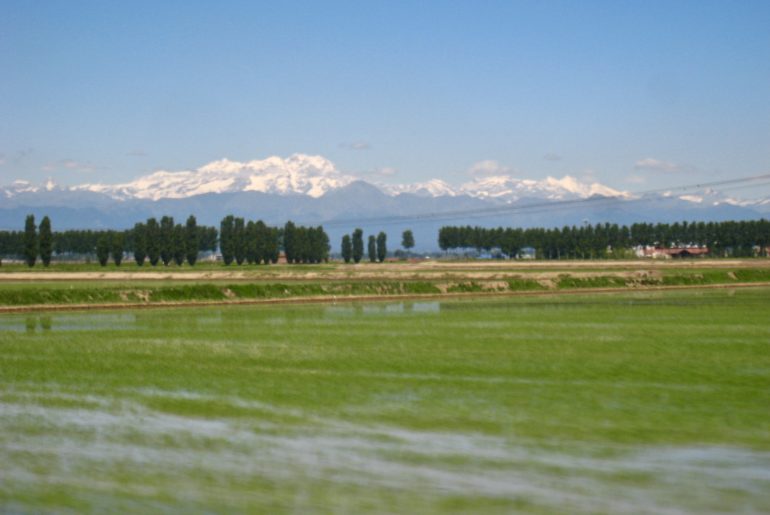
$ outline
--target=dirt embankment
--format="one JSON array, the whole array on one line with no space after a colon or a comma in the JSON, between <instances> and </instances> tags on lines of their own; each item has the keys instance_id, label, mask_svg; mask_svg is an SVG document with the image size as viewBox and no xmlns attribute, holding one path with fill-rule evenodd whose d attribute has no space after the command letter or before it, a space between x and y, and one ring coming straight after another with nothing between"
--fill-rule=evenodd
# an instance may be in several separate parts
<instances>
[{"instance_id":1,"label":"dirt embankment","mask_svg":"<svg viewBox=\"0 0 770 515\"><path fill-rule=\"evenodd\" d=\"M565 272L576 277L589 277L595 273L651 273L667 270L770 268L770 259L740 260L676 260L661 261L649 260L627 261L532 261L524 262L500 261L473 262L429 261L414 263L401 263L338 265L330 269L321 269L314 271L295 269L290 265L273 265L258 269L240 270L236 268L217 270L175 270L131 271L129 264L126 271L84 272L50 271L5 271L0 267L0 282L47 281L113 281L117 282L146 281L186 281L193 282L216 281L284 281L363 280L436 280L440 279L501 280L518 277L522 274L535 274L542 279Z\"/></svg>"},{"instance_id":2,"label":"dirt embankment","mask_svg":"<svg viewBox=\"0 0 770 515\"><path fill-rule=\"evenodd\" d=\"M753 288L770 288L770 281L760 283L743 283L699 285L647 286L640 290L634 290L627 288L587 288L552 290L522 291L500 291L488 290L480 292L463 293L457 292L444 292L436 294L394 294L335 296L331 295L298 297L209 301L192 301L139 303L135 302L87 304L56 304L13 306L0 306L0 313L26 313L30 312L143 309L222 306L270 305L285 304L333 304L340 303L394 301L489 298L500 297L520 297L607 294L622 294L631 291L647 291L651 292L675 290L730 289Z\"/></svg>"}]
</instances>

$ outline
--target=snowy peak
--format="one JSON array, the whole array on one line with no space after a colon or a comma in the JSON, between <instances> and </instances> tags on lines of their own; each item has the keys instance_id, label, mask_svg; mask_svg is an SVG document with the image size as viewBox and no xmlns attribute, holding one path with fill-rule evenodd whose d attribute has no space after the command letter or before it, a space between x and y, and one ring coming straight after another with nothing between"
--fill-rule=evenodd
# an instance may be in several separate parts
<instances>
[{"instance_id":1,"label":"snowy peak","mask_svg":"<svg viewBox=\"0 0 770 515\"><path fill-rule=\"evenodd\" d=\"M0 191L5 198L9 198L25 192L35 192L40 188L37 188L27 181L21 180L17 180L9 185L1 187Z\"/></svg>"},{"instance_id":2,"label":"snowy peak","mask_svg":"<svg viewBox=\"0 0 770 515\"><path fill-rule=\"evenodd\" d=\"M56 184L50 177L46 182L41 185L35 185L25 180L16 180L9 185L0 187L0 198L11 198L21 194L29 193L50 192L64 189Z\"/></svg>"},{"instance_id":3,"label":"snowy peak","mask_svg":"<svg viewBox=\"0 0 770 515\"><path fill-rule=\"evenodd\" d=\"M514 202L523 197L540 198L555 200L586 198L597 195L611 197L630 198L630 194L607 187L598 183L584 183L570 176L566 176L561 179L549 177L541 181L514 178L508 175L498 175L478 178L454 188L444 181L436 179L420 183L393 185L377 185L385 192L390 195L395 195L407 193L428 197L453 196L464 195L482 199L492 199L504 202Z\"/></svg>"},{"instance_id":4,"label":"snowy peak","mask_svg":"<svg viewBox=\"0 0 770 515\"><path fill-rule=\"evenodd\" d=\"M460 193L479 198L495 199L506 202L514 202L523 197L542 198L552 200L561 200L587 198L597 195L609 197L630 198L630 193L618 191L598 183L584 183L573 177L567 175L561 179L550 177L540 181L514 178L507 175L498 175L482 178L478 178L461 186Z\"/></svg>"},{"instance_id":5,"label":"snowy peak","mask_svg":"<svg viewBox=\"0 0 770 515\"><path fill-rule=\"evenodd\" d=\"M134 198L156 200L163 198L182 198L209 193L252 191L283 195L301 194L317 198L328 192L348 185L358 179L339 171L333 163L324 157L302 154L294 154L286 158L274 156L265 159L242 162L223 159L211 162L194 170L172 171L158 171L128 183L115 185L89 184L78 186L73 189L103 193L118 199ZM597 183L584 183L569 175L559 179L549 177L541 181L514 178L506 174L475 179L458 187L454 187L443 180L435 179L423 182L406 184L375 184L384 193L391 196L407 193L425 197L437 197L465 195L483 199L493 199L504 202L513 202L523 197L528 197L558 200L589 197L596 195L629 198L628 194Z\"/></svg>"},{"instance_id":6,"label":"snowy peak","mask_svg":"<svg viewBox=\"0 0 770 515\"><path fill-rule=\"evenodd\" d=\"M312 156L301 154L295 154L286 158L274 156L261 160L242 162L223 159L209 163L197 169L173 172L167 171L158 171L128 183L115 185L89 184L75 187L74 189L104 193L119 199L134 198L156 200L164 198L184 198L209 193L220 193L250 191L287 195L292 194L303 194L318 198L330 190L342 187L355 180L355 177L340 173L330 161L320 156Z\"/></svg>"},{"instance_id":7,"label":"snowy peak","mask_svg":"<svg viewBox=\"0 0 770 515\"><path fill-rule=\"evenodd\" d=\"M378 184L378 187L387 194L393 196L404 193L413 194L426 197L455 196L459 193L445 181L438 179L434 179L429 181L409 184Z\"/></svg>"},{"instance_id":8,"label":"snowy peak","mask_svg":"<svg viewBox=\"0 0 770 515\"><path fill-rule=\"evenodd\" d=\"M760 198L746 199L736 198L712 188L706 188L705 190L697 192L678 195L673 192L669 191L662 193L661 196L669 198L675 197L680 200L699 205L706 206L713 206L726 205L738 207L753 208L758 208L763 210L770 205L770 198Z\"/></svg>"},{"instance_id":9,"label":"snowy peak","mask_svg":"<svg viewBox=\"0 0 770 515\"><path fill-rule=\"evenodd\" d=\"M7 187L0 187L0 197L10 198L20 194L67 190L77 192L92 192L106 195L117 200L140 199L150 200L186 198L204 194L244 192L258 192L281 195L302 195L318 198L331 191L342 188L360 179L342 172L329 160L322 156L297 153L284 158L277 156L243 162L223 158L194 169L175 171L160 170L123 184L85 184L68 188L57 187L50 179L44 185L33 185L26 181L17 181ZM416 183L398 184L374 184L381 192L392 197L402 194L411 194L423 197L454 197L462 195L501 203L511 203L523 198L554 200L568 200L602 196L628 199L632 197L629 193L613 189L596 182L585 182L569 175L559 178L548 177L542 180L520 179L498 173L492 176L478 177L459 186L453 186L439 179ZM698 201L694 196L681 200ZM731 203L731 199L721 201Z\"/></svg>"}]
</instances>

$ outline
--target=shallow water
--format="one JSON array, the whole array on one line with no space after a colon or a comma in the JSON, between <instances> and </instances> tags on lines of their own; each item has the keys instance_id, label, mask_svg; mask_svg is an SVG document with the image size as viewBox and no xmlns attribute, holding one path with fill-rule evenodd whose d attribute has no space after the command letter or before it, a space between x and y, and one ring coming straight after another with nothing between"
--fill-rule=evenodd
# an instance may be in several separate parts
<instances>
[{"instance_id":1,"label":"shallow water","mask_svg":"<svg viewBox=\"0 0 770 515\"><path fill-rule=\"evenodd\" d=\"M128 331L156 326L165 322L162 313L172 313L167 310L152 314L144 310L134 312L128 311L105 312L99 311L90 311L63 313L23 314L0 314L0 331L22 332L29 334L74 331ZM311 315L331 319L354 316L395 316L399 315L441 313L442 302L384 302L382 303L350 303L319 306L300 306L303 316ZM184 308L173 311L172 317L180 323L211 327L228 325L233 322L227 315L235 311L256 308L250 307L231 306L233 307L209 307L202 313L198 312L193 316L185 315ZM288 322L293 317L281 315L281 311L272 306L266 306L258 316L262 322L277 324Z\"/></svg>"},{"instance_id":2,"label":"shallow water","mask_svg":"<svg viewBox=\"0 0 770 515\"><path fill-rule=\"evenodd\" d=\"M238 419L200 419L155 412L139 402L121 402L117 407L113 399L84 394L82 400L93 405L92 409L51 407L10 402L0 403L3 419L0 452L6 496L9 488L28 491L48 482L76 489L121 491L124 473L131 476L132 494L166 488L178 489L173 496L202 505L220 500L205 478L214 474L218 483L238 484L239 478L259 476L292 483L320 482L357 487L395 489L408 496L478 496L514 500L522 498L549 509L593 512L656 513L683 513L729 506L732 498L741 499L751 512L770 508L766 493L770 487L770 453L718 446L690 447L578 444L550 448L523 440L519 442L478 434L408 430L396 427L345 422L333 418L315 417L311 426L298 426L287 432L276 432L274 425ZM129 392L141 398L176 398L219 401L257 410L292 416L303 415L277 406L231 398L209 398L187 392L140 390ZM227 495L247 501L258 501L247 489L232 487ZM30 434L8 433L8 429L31 424L39 430ZM34 401L35 395L28 395L25 401Z\"/></svg>"}]
</instances>

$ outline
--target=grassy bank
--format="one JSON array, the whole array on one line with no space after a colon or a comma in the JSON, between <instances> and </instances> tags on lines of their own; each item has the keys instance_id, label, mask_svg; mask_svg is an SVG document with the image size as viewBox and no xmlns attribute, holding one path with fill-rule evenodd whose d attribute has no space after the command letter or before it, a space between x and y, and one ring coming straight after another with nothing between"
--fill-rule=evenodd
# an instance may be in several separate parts
<instances>
[{"instance_id":1,"label":"grassy bank","mask_svg":"<svg viewBox=\"0 0 770 515\"><path fill-rule=\"evenodd\" d=\"M504 293L535 291L594 289L599 288L640 288L662 286L704 286L770 282L770 269L737 269L733 270L674 271L635 274L607 273L545 275L541 278L524 276L500 280L427 279L423 280L328 280L273 282L264 279L256 282L243 281L235 283L223 281L193 282L146 282L78 281L47 282L0 282L0 306L62 305L71 304L100 304L186 302L214 302L313 297L381 296Z\"/></svg>"}]
</instances>

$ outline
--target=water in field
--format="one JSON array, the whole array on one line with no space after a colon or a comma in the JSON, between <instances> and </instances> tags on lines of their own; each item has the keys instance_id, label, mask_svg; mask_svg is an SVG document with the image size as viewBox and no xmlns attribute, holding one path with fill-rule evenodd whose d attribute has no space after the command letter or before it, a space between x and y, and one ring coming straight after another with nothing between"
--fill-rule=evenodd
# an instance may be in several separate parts
<instances>
[{"instance_id":1,"label":"water in field","mask_svg":"<svg viewBox=\"0 0 770 515\"><path fill-rule=\"evenodd\" d=\"M47 313L11 314L0 317L0 331L26 332L31 334L52 331L78 331L135 330L144 327L158 326L158 317L152 316L144 317L134 312L115 311L111 312ZM409 313L440 313L441 302L431 302L352 303L336 304L323 308L323 316L331 318L348 316L377 315L395 315ZM227 325L231 322L227 317L228 309L214 308L207 309L205 314L186 315L176 310L170 320L174 323L183 323L187 325L200 326ZM279 323L287 320L278 313L271 313L271 323Z\"/></svg>"},{"instance_id":2,"label":"water in field","mask_svg":"<svg viewBox=\"0 0 770 515\"><path fill-rule=\"evenodd\" d=\"M770 510L770 327L770 291L693 294L677 293L533 300L400 303L150 310L0 316L0 511L238 512L433 513L586 512L765 512Z\"/></svg>"}]
</instances>

